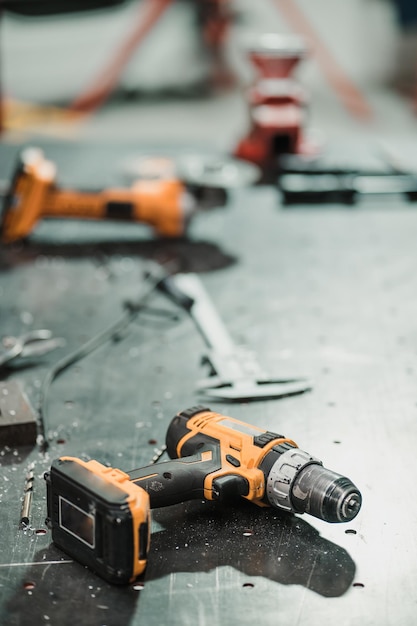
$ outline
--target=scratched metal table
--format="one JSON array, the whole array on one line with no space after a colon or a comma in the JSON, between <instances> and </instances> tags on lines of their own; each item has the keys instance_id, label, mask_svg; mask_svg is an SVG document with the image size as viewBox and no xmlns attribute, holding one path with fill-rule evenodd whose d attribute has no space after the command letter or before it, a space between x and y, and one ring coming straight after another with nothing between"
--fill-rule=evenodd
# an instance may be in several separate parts
<instances>
[{"instance_id":1,"label":"scratched metal table","mask_svg":"<svg viewBox=\"0 0 417 626\"><path fill-rule=\"evenodd\" d=\"M143 284L143 271L148 259L176 262L180 271L197 271L236 341L254 349L265 368L277 375L305 374L314 378L314 391L296 397L252 403L211 403L213 408L253 424L286 434L333 469L350 477L363 492L363 509L349 525L330 525L307 516L288 516L242 503L235 507L197 501L154 511L148 570L135 586L112 587L54 547L45 526L45 488L42 476L53 458L64 454L96 459L127 471L148 463L163 441L167 425L176 412L199 402L194 385L204 372L199 361L205 347L187 315L176 320L151 310L143 314L115 341L109 342L65 372L51 386L48 403L50 451L44 456L37 448L1 449L0 514L2 534L0 568L1 623L9 626L41 624L120 625L252 624L397 626L415 625L417 594L416 522L417 352L417 208L396 202L355 209L338 207L283 210L272 187L235 191L227 208L195 217L187 240L171 242L156 241L145 226L53 221L40 224L27 243L2 251L0 278L1 335L12 335L30 328L48 328L66 340L66 346L9 372L8 378L21 380L34 407L44 375L56 361L120 316L124 300L137 298ZM93 179L97 187L110 181L122 158L131 154L133 147L65 147L43 143L48 155L57 160L64 181L84 186ZM22 531L18 525L26 469L33 462L35 475L30 530ZM17 146L0 146L0 175L8 176ZM152 300L152 308L179 313L161 294Z\"/></svg>"}]
</instances>

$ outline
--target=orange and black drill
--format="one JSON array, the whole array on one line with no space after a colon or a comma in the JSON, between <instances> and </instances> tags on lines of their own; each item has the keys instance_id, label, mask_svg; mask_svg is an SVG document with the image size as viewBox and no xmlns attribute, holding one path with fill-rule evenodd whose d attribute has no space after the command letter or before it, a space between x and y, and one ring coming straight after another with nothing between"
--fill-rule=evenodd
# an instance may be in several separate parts
<instances>
[{"instance_id":1,"label":"orange and black drill","mask_svg":"<svg viewBox=\"0 0 417 626\"><path fill-rule=\"evenodd\" d=\"M228 501L240 496L259 506L271 506L283 511L295 513L307 513L329 522L344 522L352 520L357 514L361 505L361 494L349 479L323 467L322 462L299 448L295 442L282 435L262 429L203 407L197 406L179 413L171 422L166 435L167 452L173 460L142 468L129 473L130 479L149 493L152 509L192 499L200 499Z\"/></svg>"},{"instance_id":2,"label":"orange and black drill","mask_svg":"<svg viewBox=\"0 0 417 626\"><path fill-rule=\"evenodd\" d=\"M321 461L302 450L291 440L282 435L261 429L203 407L197 406L181 412L173 418L166 435L167 451L172 460L152 465L126 473L103 467L95 461L84 462L72 457L62 457L54 462L47 476L48 494L48 518L54 542L65 551L112 582L126 583L133 580L145 567L148 542L147 507L162 507L193 499L203 499L229 502L242 497L261 507L273 507L284 512L307 513L329 522L348 522L356 516L361 506L361 493L349 479L323 467ZM139 553L143 558L139 567Z\"/></svg>"},{"instance_id":3,"label":"orange and black drill","mask_svg":"<svg viewBox=\"0 0 417 626\"><path fill-rule=\"evenodd\" d=\"M98 220L104 219L141 222L150 225L158 235L164 237L179 237L184 235L190 219L196 209L206 205L223 206L228 198L223 186L209 186L202 184L187 184L173 173L169 176L163 176L153 179L138 179L128 188L110 188L98 191L86 191L59 188L56 183L56 165L51 161L46 159L39 148L27 148L21 153L8 190L5 195L0 226L0 241L8 243L25 238L30 234L40 219L47 218L64 218Z\"/></svg>"}]
</instances>

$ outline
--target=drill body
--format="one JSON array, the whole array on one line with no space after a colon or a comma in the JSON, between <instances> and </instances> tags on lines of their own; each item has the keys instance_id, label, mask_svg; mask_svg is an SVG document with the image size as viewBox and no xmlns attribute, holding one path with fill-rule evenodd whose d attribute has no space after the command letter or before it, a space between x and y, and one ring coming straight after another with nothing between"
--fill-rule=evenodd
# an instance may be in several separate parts
<instances>
[{"instance_id":1,"label":"drill body","mask_svg":"<svg viewBox=\"0 0 417 626\"><path fill-rule=\"evenodd\" d=\"M354 518L361 507L361 494L349 479L323 467L321 461L297 447L296 443L282 435L264 430L199 406L184 411L175 416L168 429L166 439L168 454L173 460L139 469L129 473L130 480L145 489L150 497L151 508L165 506L192 499L202 499L228 501L242 497L259 506L271 506L287 512L307 513L329 522L344 522Z\"/></svg>"}]
</instances>

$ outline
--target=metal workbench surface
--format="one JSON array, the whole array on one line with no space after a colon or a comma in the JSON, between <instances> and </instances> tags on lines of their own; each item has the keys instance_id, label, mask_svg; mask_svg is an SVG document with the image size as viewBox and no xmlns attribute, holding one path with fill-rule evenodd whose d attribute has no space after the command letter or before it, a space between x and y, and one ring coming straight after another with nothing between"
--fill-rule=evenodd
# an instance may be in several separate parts
<instances>
[{"instance_id":1,"label":"metal workbench surface","mask_svg":"<svg viewBox=\"0 0 417 626\"><path fill-rule=\"evenodd\" d=\"M350 524L331 525L306 515L290 516L244 502L235 506L197 501L154 510L148 567L136 585L111 586L56 548L44 523L46 512L44 474L54 458L64 455L92 458L127 471L148 463L163 442L168 424L177 412L200 402L194 387L205 371L199 361L205 348L190 319L160 295L156 295L151 306L180 314L179 320L147 311L115 341L108 342L67 371L52 384L48 400L49 449L45 455L37 448L5 448L0 451L0 521L2 532L0 567L1 623L10 626L31 624L130 626L220 624L352 625L409 626L415 623L417 560L416 556L417 506L415 497L417 416L417 296L417 207L392 201L372 206L282 209L276 190L266 186L233 192L228 207L194 217L187 241L157 241L145 226L62 221L41 223L27 243L2 250L0 274L1 335L16 335L27 329L47 328L67 342L63 347L8 373L7 380L20 379L32 404L37 407L40 384L52 365L121 315L123 303L140 295L146 261L174 262L180 271L197 272L236 341L255 350L262 365L275 375L310 375L315 384L311 392L285 399L232 404L208 403L216 410L258 426L287 435L334 470L351 478L363 493L363 509ZM85 187L87 181L103 185L116 161L133 151L127 146L109 150L72 146L64 148L50 144L48 155L57 160L64 179ZM18 528L26 470L34 463L34 493L30 527L26 531ZM8 176L16 147L2 145L0 155L1 176Z\"/></svg>"}]
</instances>

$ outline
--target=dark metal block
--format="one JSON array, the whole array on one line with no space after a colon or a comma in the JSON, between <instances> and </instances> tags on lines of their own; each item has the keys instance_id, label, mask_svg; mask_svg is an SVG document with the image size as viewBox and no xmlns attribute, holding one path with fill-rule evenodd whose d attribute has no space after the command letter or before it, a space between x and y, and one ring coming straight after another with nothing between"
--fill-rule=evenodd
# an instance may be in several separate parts
<instances>
[{"instance_id":1,"label":"dark metal block","mask_svg":"<svg viewBox=\"0 0 417 626\"><path fill-rule=\"evenodd\" d=\"M19 382L14 380L6 382L0 382L0 446L25 446L36 445L37 429L36 415L27 398Z\"/></svg>"}]
</instances>

